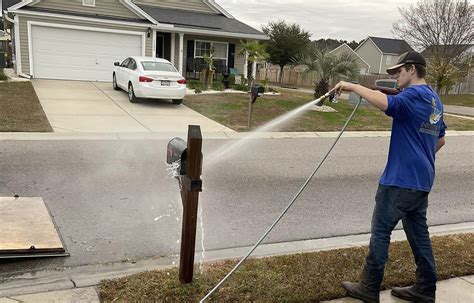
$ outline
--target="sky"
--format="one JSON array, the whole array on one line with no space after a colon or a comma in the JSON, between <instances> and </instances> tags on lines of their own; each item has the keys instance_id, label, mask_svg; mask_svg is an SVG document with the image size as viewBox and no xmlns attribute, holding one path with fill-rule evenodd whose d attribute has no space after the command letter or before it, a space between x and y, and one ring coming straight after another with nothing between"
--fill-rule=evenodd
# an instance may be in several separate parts
<instances>
[{"instance_id":1,"label":"sky","mask_svg":"<svg viewBox=\"0 0 474 303\"><path fill-rule=\"evenodd\" d=\"M312 40L323 38L341 39L350 41L354 40L359 41L369 36L392 38L392 24L400 18L398 7L408 7L414 0L307 0L216 0L216 2L224 8L237 19L261 31L261 26L271 21L283 20L287 22L296 23L312 35Z\"/></svg>"}]
</instances>

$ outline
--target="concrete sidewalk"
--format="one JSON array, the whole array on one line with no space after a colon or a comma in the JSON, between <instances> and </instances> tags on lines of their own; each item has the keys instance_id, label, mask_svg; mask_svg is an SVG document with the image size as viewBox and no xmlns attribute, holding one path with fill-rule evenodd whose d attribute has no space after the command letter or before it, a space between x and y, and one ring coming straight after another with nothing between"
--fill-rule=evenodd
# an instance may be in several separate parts
<instances>
[{"instance_id":1,"label":"concrete sidewalk","mask_svg":"<svg viewBox=\"0 0 474 303\"><path fill-rule=\"evenodd\" d=\"M45 140L164 140L168 140L174 137L187 137L186 131L177 131L173 132L169 131L167 132L147 133L143 132L129 133L55 133L11 132L0 132L0 141L7 140L36 140L40 141ZM239 133L235 132L207 132L203 130L202 135L204 140L233 139L240 139L251 135L251 139L302 139L325 138L336 138L340 132L263 132L253 133L243 132ZM345 131L342 138L363 138L386 137L390 137L391 131ZM445 133L447 137L467 136L470 137L474 136L474 131L453 131L449 130Z\"/></svg>"},{"instance_id":2,"label":"concrete sidewalk","mask_svg":"<svg viewBox=\"0 0 474 303\"><path fill-rule=\"evenodd\" d=\"M444 112L446 113L464 116L469 116L474 117L474 107L457 106L451 105L444 105Z\"/></svg>"},{"instance_id":3,"label":"concrete sidewalk","mask_svg":"<svg viewBox=\"0 0 474 303\"><path fill-rule=\"evenodd\" d=\"M62 302L66 303L71 302L87 302L91 303L100 302L98 293L95 287L87 287L83 288L78 288L67 290L47 292L34 294L8 297L0 298L0 303L16 303L20 302L25 303L48 302L53 302L58 303ZM442 302L470 303L474 302L474 275L462 277L437 282L437 294L436 302ZM389 303L408 302L391 296L390 290L381 292L381 302ZM352 298L343 298L330 301L323 301L327 303L356 303L362 301Z\"/></svg>"},{"instance_id":4,"label":"concrete sidewalk","mask_svg":"<svg viewBox=\"0 0 474 303\"><path fill-rule=\"evenodd\" d=\"M112 264L79 266L62 270L51 270L39 271L32 275L28 273L18 275L0 285L0 303L27 302L99 302L95 288L102 280L122 277L145 271L169 269L176 266L179 256L169 256L167 257L153 258L129 262L121 262ZM367 245L371 234L360 234L327 238L278 243L263 244L257 248L252 256L256 257L273 256L288 254L329 250ZM474 302L474 276L452 279L447 282L440 282L438 294L443 299L449 294L459 296L459 301L452 301L462 303ZM437 236L453 234L474 233L474 221L454 224L435 226L430 226L430 236ZM236 259L242 257L252 247L238 247L206 251L204 262L228 259ZM406 240L403 230L394 230L390 241L399 241ZM382 295L385 300L391 296L385 291ZM350 299L334 302L357 302ZM401 302L403 301L381 301L385 302ZM441 302L452 302L444 300L437 300ZM465 297L470 299L467 301L463 301ZM198 250L195 254L201 254Z\"/></svg>"},{"instance_id":5,"label":"concrete sidewalk","mask_svg":"<svg viewBox=\"0 0 474 303\"><path fill-rule=\"evenodd\" d=\"M470 303L474 302L474 275L469 276L451 279L442 281L438 281L437 286L436 298L436 302L443 302ZM399 299L390 295L390 290L387 290L380 293L380 302L387 303L398 303L407 302L407 301ZM329 303L356 303L361 301L356 299L350 298L343 298L330 301L323 301Z\"/></svg>"}]
</instances>

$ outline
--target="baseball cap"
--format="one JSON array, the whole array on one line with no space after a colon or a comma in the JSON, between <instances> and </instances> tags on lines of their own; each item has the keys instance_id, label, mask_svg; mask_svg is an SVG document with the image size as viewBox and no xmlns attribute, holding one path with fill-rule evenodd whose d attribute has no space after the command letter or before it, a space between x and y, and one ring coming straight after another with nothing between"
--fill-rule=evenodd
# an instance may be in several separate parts
<instances>
[{"instance_id":1,"label":"baseball cap","mask_svg":"<svg viewBox=\"0 0 474 303\"><path fill-rule=\"evenodd\" d=\"M396 73L399 67L400 67L406 64L418 64L423 66L426 67L426 62L424 58L420 53L414 51L410 51L400 55L398 62L397 63L397 64L391 67L386 70L388 74L392 75Z\"/></svg>"}]
</instances>

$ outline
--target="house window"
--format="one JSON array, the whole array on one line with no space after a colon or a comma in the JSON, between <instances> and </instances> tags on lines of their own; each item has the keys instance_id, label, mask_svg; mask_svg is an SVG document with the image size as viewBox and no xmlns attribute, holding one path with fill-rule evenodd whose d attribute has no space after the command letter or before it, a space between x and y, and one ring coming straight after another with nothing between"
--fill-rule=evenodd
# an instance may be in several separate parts
<instances>
[{"instance_id":1,"label":"house window","mask_svg":"<svg viewBox=\"0 0 474 303\"><path fill-rule=\"evenodd\" d=\"M209 42L200 41L196 41L195 44L195 57L204 57L205 55L209 56L210 55L211 43Z\"/></svg>"},{"instance_id":2,"label":"house window","mask_svg":"<svg viewBox=\"0 0 474 303\"><path fill-rule=\"evenodd\" d=\"M360 72L361 75L365 75L366 73L366 68L362 68L361 67Z\"/></svg>"},{"instance_id":3,"label":"house window","mask_svg":"<svg viewBox=\"0 0 474 303\"><path fill-rule=\"evenodd\" d=\"M210 55L211 50L213 50L214 54L214 59L216 59L225 60L227 64L228 56L228 43L218 42L206 41L202 41L196 40L195 43L195 58L203 58L205 54L206 55Z\"/></svg>"},{"instance_id":4,"label":"house window","mask_svg":"<svg viewBox=\"0 0 474 303\"><path fill-rule=\"evenodd\" d=\"M88 6L95 7L95 0L82 0L82 5L84 6Z\"/></svg>"},{"instance_id":5,"label":"house window","mask_svg":"<svg viewBox=\"0 0 474 303\"><path fill-rule=\"evenodd\" d=\"M386 58L386 65L391 65L392 63L392 59L391 61L392 57L393 56L388 55Z\"/></svg>"}]
</instances>

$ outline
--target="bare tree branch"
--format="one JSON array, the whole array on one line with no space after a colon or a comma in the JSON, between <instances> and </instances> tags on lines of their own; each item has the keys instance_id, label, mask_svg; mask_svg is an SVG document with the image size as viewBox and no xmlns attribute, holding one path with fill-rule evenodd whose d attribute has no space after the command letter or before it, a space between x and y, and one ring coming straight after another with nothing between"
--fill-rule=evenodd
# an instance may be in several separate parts
<instances>
[{"instance_id":1,"label":"bare tree branch","mask_svg":"<svg viewBox=\"0 0 474 303\"><path fill-rule=\"evenodd\" d=\"M465 61L466 51L474 43L474 8L468 0L419 0L414 4L412 4L405 8L399 8L401 19L393 24L393 32L395 36L405 40L419 50L427 50L426 54L429 64L436 65L435 69L432 65L429 72L436 74L431 75L435 80L438 91L441 90L442 83L448 83L446 77L453 74L453 68L458 69L456 65L460 66Z\"/></svg>"}]
</instances>

